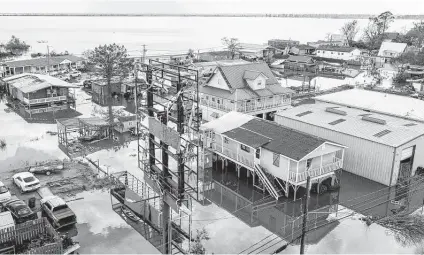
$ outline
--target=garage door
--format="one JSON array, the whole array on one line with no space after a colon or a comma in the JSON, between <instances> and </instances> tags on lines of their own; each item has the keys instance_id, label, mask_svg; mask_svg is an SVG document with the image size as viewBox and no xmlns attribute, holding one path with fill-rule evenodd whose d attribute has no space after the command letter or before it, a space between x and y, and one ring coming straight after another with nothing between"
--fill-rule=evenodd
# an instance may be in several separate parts
<instances>
[{"instance_id":1,"label":"garage door","mask_svg":"<svg viewBox=\"0 0 424 255\"><path fill-rule=\"evenodd\" d=\"M412 157L413 151L413 147L414 149L413 145L412 147L407 148L402 151L401 160L404 160L409 158Z\"/></svg>"}]
</instances>

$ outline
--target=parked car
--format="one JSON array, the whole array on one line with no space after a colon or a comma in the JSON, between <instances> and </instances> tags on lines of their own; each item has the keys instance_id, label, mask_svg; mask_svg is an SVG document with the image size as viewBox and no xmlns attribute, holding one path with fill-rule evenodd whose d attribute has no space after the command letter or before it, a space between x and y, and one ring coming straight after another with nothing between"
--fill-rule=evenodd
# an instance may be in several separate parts
<instances>
[{"instance_id":1,"label":"parked car","mask_svg":"<svg viewBox=\"0 0 424 255\"><path fill-rule=\"evenodd\" d=\"M27 192L36 190L40 187L40 183L38 179L32 173L28 172L21 172L21 173L14 174L12 178L14 183L22 192Z\"/></svg>"},{"instance_id":2,"label":"parked car","mask_svg":"<svg viewBox=\"0 0 424 255\"><path fill-rule=\"evenodd\" d=\"M15 223L12 216L11 212L7 211L3 212L0 212L0 231L7 228L14 227L15 225Z\"/></svg>"},{"instance_id":3,"label":"parked car","mask_svg":"<svg viewBox=\"0 0 424 255\"><path fill-rule=\"evenodd\" d=\"M70 72L69 75L71 78L76 78L81 76L81 72L74 70Z\"/></svg>"},{"instance_id":4,"label":"parked car","mask_svg":"<svg viewBox=\"0 0 424 255\"><path fill-rule=\"evenodd\" d=\"M0 203L6 202L7 201L11 199L11 194L8 188L0 181Z\"/></svg>"},{"instance_id":5,"label":"parked car","mask_svg":"<svg viewBox=\"0 0 424 255\"><path fill-rule=\"evenodd\" d=\"M91 88L92 84L92 80L85 80L83 83L83 87Z\"/></svg>"},{"instance_id":6,"label":"parked car","mask_svg":"<svg viewBox=\"0 0 424 255\"><path fill-rule=\"evenodd\" d=\"M56 229L76 224L76 216L72 210L68 206L64 200L57 196L49 196L40 200L42 213L43 216L48 218L52 224Z\"/></svg>"},{"instance_id":7,"label":"parked car","mask_svg":"<svg viewBox=\"0 0 424 255\"><path fill-rule=\"evenodd\" d=\"M37 219L37 214L31 210L27 204L21 200L16 197L12 197L11 200L5 203L4 204L5 209L11 213L13 218L14 219L16 224L19 224L30 220L34 220Z\"/></svg>"}]
</instances>

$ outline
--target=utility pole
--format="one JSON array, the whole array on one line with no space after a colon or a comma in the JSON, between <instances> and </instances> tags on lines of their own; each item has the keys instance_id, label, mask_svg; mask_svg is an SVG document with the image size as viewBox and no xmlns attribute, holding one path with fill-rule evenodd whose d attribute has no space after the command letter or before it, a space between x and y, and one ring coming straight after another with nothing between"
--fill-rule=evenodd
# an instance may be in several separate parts
<instances>
[{"instance_id":1,"label":"utility pole","mask_svg":"<svg viewBox=\"0 0 424 255\"><path fill-rule=\"evenodd\" d=\"M146 49L146 45L145 44L141 45L143 46L143 50L142 54L143 53L142 62L144 65L146 58L146 54L147 50Z\"/></svg>"},{"instance_id":2,"label":"utility pole","mask_svg":"<svg viewBox=\"0 0 424 255\"><path fill-rule=\"evenodd\" d=\"M308 216L308 209L310 194L311 183L310 182L310 176L307 177L306 190L306 197L305 201L303 205L303 216L302 231L300 247L300 254L304 254L305 244L306 231Z\"/></svg>"},{"instance_id":3,"label":"utility pole","mask_svg":"<svg viewBox=\"0 0 424 255\"><path fill-rule=\"evenodd\" d=\"M48 70L47 71L48 75L50 75L50 56L49 49L49 45L47 45L47 54L48 64L48 68L47 66Z\"/></svg>"}]
</instances>

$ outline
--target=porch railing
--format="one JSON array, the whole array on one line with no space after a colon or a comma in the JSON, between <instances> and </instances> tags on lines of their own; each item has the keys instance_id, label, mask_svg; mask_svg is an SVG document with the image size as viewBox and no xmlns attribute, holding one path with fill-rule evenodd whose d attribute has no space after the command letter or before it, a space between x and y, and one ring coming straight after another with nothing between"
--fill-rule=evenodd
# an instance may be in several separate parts
<instances>
[{"instance_id":1,"label":"porch railing","mask_svg":"<svg viewBox=\"0 0 424 255\"><path fill-rule=\"evenodd\" d=\"M299 173L294 172L290 171L289 174L289 180L296 183L302 182L306 180L309 175L312 178L316 177L332 172L341 168L342 166L342 160L338 158L334 157L332 161L334 162L327 164L320 167L311 168L306 171Z\"/></svg>"},{"instance_id":2,"label":"porch railing","mask_svg":"<svg viewBox=\"0 0 424 255\"><path fill-rule=\"evenodd\" d=\"M46 107L42 108L30 109L26 109L24 110L28 113L34 114L38 113L51 112L55 111L68 109L68 105L62 105L60 106Z\"/></svg>"},{"instance_id":3,"label":"porch railing","mask_svg":"<svg viewBox=\"0 0 424 255\"><path fill-rule=\"evenodd\" d=\"M268 100L256 102L252 102L244 104L242 102L241 106L238 102L237 108L237 112L250 112L263 110L275 108L286 105L288 105L292 102L290 98L284 98L286 99L278 100L279 101Z\"/></svg>"},{"instance_id":4,"label":"porch railing","mask_svg":"<svg viewBox=\"0 0 424 255\"><path fill-rule=\"evenodd\" d=\"M249 167L254 168L254 156L252 153L251 157L241 156L243 155L238 154L231 149L228 148L224 146L223 148L221 145L222 144L212 143L212 148L214 151L222 154L233 160L238 162L244 165Z\"/></svg>"},{"instance_id":5,"label":"porch railing","mask_svg":"<svg viewBox=\"0 0 424 255\"><path fill-rule=\"evenodd\" d=\"M232 107L226 104L219 104L216 102L208 101L210 100L201 99L201 105L204 105L213 108L221 110L227 112L234 110L234 107Z\"/></svg>"},{"instance_id":6,"label":"porch railing","mask_svg":"<svg viewBox=\"0 0 424 255\"><path fill-rule=\"evenodd\" d=\"M50 102L63 101L67 100L67 96L57 96L55 97L50 97L35 99L30 99L24 98L24 103L29 104L33 104L46 103Z\"/></svg>"}]
</instances>

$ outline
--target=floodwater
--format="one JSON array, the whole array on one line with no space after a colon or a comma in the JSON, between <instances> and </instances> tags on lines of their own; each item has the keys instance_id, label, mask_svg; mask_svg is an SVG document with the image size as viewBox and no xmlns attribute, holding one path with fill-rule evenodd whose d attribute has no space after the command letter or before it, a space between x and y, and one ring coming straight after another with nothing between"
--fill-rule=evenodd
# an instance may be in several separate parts
<instances>
[{"instance_id":1,"label":"floodwater","mask_svg":"<svg viewBox=\"0 0 424 255\"><path fill-rule=\"evenodd\" d=\"M76 196L84 198L70 202L69 205L76 214L78 218L78 235L76 239L80 244L81 248L78 253L85 254L134 254L139 253L158 254L159 252L126 223L122 218L113 211L110 202L110 194L106 191L92 191L82 192Z\"/></svg>"},{"instance_id":2,"label":"floodwater","mask_svg":"<svg viewBox=\"0 0 424 255\"><path fill-rule=\"evenodd\" d=\"M110 197L107 191L92 191L79 194L83 199L70 202L70 206L76 212L79 222L77 239L82 246L80 253L159 253L156 249L126 223L111 208ZM193 231L204 227L208 232L211 239L204 244L208 252L221 253L238 253L265 238L276 239L271 244L278 243L273 247L268 248L262 252L271 252L284 242L269 230L270 223L263 222L253 227L236 217L228 211L214 204L204 206L198 203L194 203L193 222ZM0 138L5 139L8 144L6 150L0 151L0 171L18 167L29 162L66 157L58 147L57 137L48 135L45 131L56 131L56 125L46 124L30 124L26 122L13 112L7 112L5 104L0 102L0 118L2 122L0 129ZM367 226L361 221L356 219L357 217L342 220L327 232L323 236L317 243L308 244L307 253L414 253L419 252L419 248L413 247L403 247L395 241L394 237L386 233L383 227L376 225ZM92 160L97 160L111 172L128 171L142 180L143 175L137 166L137 141L134 141L116 151L112 149L99 151L89 156ZM91 116L92 106L86 94L77 88L77 109L85 116ZM287 248L283 253L296 253L300 250L298 244ZM350 209L345 209L342 213L349 213ZM355 192L349 196L359 196ZM343 208L339 204L339 210ZM373 185L369 184L367 189Z\"/></svg>"},{"instance_id":3,"label":"floodwater","mask_svg":"<svg viewBox=\"0 0 424 255\"><path fill-rule=\"evenodd\" d=\"M328 33L339 33L339 30L347 20L341 19L260 18L234 17L222 17L216 18L208 17L72 17L0 17L0 23L5 25L0 27L0 42L4 42L14 35L25 41L32 46L32 52L46 52L46 45L36 42L42 40L47 41L52 50L59 52L68 51L75 54L80 54L87 49L96 47L100 44L117 43L125 45L130 54L140 56L143 44L147 44L147 55L170 52L185 52L190 48L197 50L222 47L221 38L226 37L234 37L245 43L265 43L270 39L277 38L298 40L304 43L324 39ZM413 20L395 20L391 25L390 30L402 31L412 26ZM363 19L358 22L362 29L369 20Z\"/></svg>"}]
</instances>

